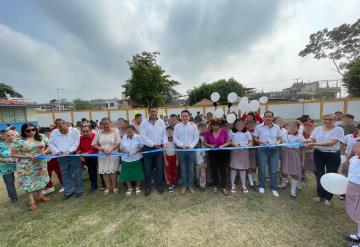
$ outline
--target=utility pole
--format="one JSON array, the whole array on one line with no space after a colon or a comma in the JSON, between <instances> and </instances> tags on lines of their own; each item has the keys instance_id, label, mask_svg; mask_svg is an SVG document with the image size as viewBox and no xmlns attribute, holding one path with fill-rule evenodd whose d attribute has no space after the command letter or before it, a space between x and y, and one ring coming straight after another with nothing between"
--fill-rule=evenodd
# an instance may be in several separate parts
<instances>
[{"instance_id":1,"label":"utility pole","mask_svg":"<svg viewBox=\"0 0 360 247\"><path fill-rule=\"evenodd\" d=\"M58 88L56 89L57 93L58 107L58 111L62 110L61 109L60 104L60 91L65 91L67 90L62 88Z\"/></svg>"}]
</instances>

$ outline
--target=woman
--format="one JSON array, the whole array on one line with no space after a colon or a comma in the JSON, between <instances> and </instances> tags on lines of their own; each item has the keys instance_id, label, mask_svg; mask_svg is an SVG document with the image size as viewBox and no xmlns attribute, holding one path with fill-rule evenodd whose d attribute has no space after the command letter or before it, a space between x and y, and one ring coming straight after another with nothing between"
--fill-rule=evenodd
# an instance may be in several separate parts
<instances>
[{"instance_id":1,"label":"woman","mask_svg":"<svg viewBox=\"0 0 360 247\"><path fill-rule=\"evenodd\" d=\"M49 178L47 170L47 162L44 160L36 160L36 155L43 155L47 153L48 149L47 150L48 139L44 136L40 135L37 128L32 123L24 123L21 128L21 138L13 143L13 157L18 158L17 165L17 177L20 190L28 193L30 204L30 209L33 210L37 209L35 198L42 202L46 202L50 200L41 193L49 181Z\"/></svg>"},{"instance_id":2,"label":"woman","mask_svg":"<svg viewBox=\"0 0 360 247\"><path fill-rule=\"evenodd\" d=\"M136 181L135 193L138 194L141 192L140 187L140 182L144 180L144 173L142 163L142 156L141 151L143 146L140 135L136 134L136 130L133 125L129 125L126 130L126 134L122 137L120 148L122 152L127 153L126 155L122 156L121 167L120 182L127 184L128 190L126 193L126 196L131 196L133 189L131 181Z\"/></svg>"},{"instance_id":3,"label":"woman","mask_svg":"<svg viewBox=\"0 0 360 247\"><path fill-rule=\"evenodd\" d=\"M324 200L324 204L327 206L331 206L330 201L334 195L324 190L320 182L321 177L326 173L337 173L338 168L341 162L340 151L340 142L342 142L344 138L344 131L341 127L337 127L335 124L336 119L334 114L325 114L323 117L323 126L316 127L310 137L310 140L307 140L308 144L304 145L307 147L315 147L314 152L314 159L316 167L317 187L317 197L313 199L318 202Z\"/></svg>"},{"instance_id":4,"label":"woman","mask_svg":"<svg viewBox=\"0 0 360 247\"><path fill-rule=\"evenodd\" d=\"M109 155L113 152L118 152L120 143L120 137L118 131L111 127L111 122L109 118L103 118L99 124L103 127L96 135L92 143L92 147L96 149L101 153L106 154L104 155ZM107 196L110 191L110 179L113 187L113 193L118 193L117 182L117 173L119 170L119 163L120 161L118 156L106 156L104 157L99 157L98 160L99 173L103 175L106 187L104 191L104 195Z\"/></svg>"},{"instance_id":5,"label":"woman","mask_svg":"<svg viewBox=\"0 0 360 247\"><path fill-rule=\"evenodd\" d=\"M211 170L212 177L212 181L214 185L214 193L218 193L218 188L221 188L224 195L228 195L228 192L226 188L226 170L228 163L229 158L229 154L227 150L218 150L214 151L210 151L208 152ZM229 146L230 144L228 132L221 127L221 120L212 120L210 123L210 130L206 133L204 137L205 141L204 143L206 147L215 148L221 148Z\"/></svg>"},{"instance_id":6,"label":"woman","mask_svg":"<svg viewBox=\"0 0 360 247\"><path fill-rule=\"evenodd\" d=\"M16 169L16 159L10 157L10 150L16 136L15 132L13 130L9 130L4 133L4 142L0 142L0 176L2 176L5 184L9 199L13 202L17 202L17 195L15 185L15 178L14 173Z\"/></svg>"}]
</instances>

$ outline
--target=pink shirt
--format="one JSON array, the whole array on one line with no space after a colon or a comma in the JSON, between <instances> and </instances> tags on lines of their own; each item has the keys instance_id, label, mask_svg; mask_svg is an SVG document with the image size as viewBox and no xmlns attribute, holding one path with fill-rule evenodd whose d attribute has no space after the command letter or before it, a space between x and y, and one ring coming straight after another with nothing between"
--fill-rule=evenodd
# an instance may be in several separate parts
<instances>
[{"instance_id":1,"label":"pink shirt","mask_svg":"<svg viewBox=\"0 0 360 247\"><path fill-rule=\"evenodd\" d=\"M208 144L213 145L216 147L218 147L224 144L229 139L228 132L225 130L221 128L219 136L216 139L213 134L209 131L205 133L204 137Z\"/></svg>"}]
</instances>

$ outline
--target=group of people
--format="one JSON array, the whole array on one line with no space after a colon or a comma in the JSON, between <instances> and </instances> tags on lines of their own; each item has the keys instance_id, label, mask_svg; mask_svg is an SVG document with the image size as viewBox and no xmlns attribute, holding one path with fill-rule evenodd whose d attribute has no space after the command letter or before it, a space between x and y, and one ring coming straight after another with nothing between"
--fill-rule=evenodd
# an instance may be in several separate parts
<instances>
[{"instance_id":1,"label":"group of people","mask_svg":"<svg viewBox=\"0 0 360 247\"><path fill-rule=\"evenodd\" d=\"M306 172L315 173L317 184L317 196L314 200L330 206L333 195L325 190L319 180L327 172L338 172L341 161L341 152L347 157L340 172L349 176L350 185L349 194L353 204L349 209L360 224L359 209L354 208L359 196L360 181L360 144L360 125L354 126L354 116L338 112L324 115L319 126L306 115L287 123L280 117L275 117L273 112L267 110L261 117L259 113L239 114L235 122L230 124L223 119L215 119L211 113L207 113L205 119L199 117L195 122L188 110L183 110L179 116L173 114L165 121L158 117L157 107L150 107L147 118L143 120L141 114L137 114L131 124L123 118L113 123L109 118L103 118L98 125L85 120L76 129L62 119L57 119L53 128L39 128L30 123L23 124L19 134L13 128L1 132L0 153L0 173L3 177L10 200L16 203L15 173L20 190L28 193L31 210L37 209L37 202L46 202L50 199L44 195L54 190L50 180L52 173L56 173L63 188L64 200L81 197L84 193L83 176L84 166L88 170L91 192L98 190L98 177L99 173L104 196L119 192L119 184L125 184L127 196L141 193L141 185L144 181L144 195L149 196L152 192L153 184L159 193L164 193L166 184L168 192L174 192L176 186L180 187L180 194L194 193L197 186L201 192L210 186L214 193L233 194L239 189L244 193L248 193L249 188L264 194L268 178L270 191L274 197L279 197L279 189L285 189L290 182L290 197L295 200L301 179L306 179ZM58 155L50 160L37 158L37 155ZM351 235L351 239L360 240L360 226L358 235ZM233 150L226 149L226 147L246 147ZM207 152L202 148L215 148ZM83 157L74 154L91 154ZM239 174L240 182L235 181ZM300 142L304 145L292 145ZM113 155L121 151L122 155ZM257 172L257 184L254 177Z\"/></svg>"}]
</instances>

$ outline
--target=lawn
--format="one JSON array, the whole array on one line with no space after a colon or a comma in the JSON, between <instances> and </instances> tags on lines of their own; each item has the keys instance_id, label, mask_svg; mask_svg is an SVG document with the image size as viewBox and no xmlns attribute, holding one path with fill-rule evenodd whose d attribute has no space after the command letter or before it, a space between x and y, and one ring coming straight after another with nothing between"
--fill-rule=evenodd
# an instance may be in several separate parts
<instances>
[{"instance_id":1,"label":"lawn","mask_svg":"<svg viewBox=\"0 0 360 247\"><path fill-rule=\"evenodd\" d=\"M245 194L240 192L226 197L221 194L213 194L211 190L204 192L198 192L193 195L187 194L182 196L177 192L173 194L165 193L161 195L154 191L148 199L141 195L128 198L124 195L124 187L119 194L111 194L105 198L100 191L93 194L86 194L80 199L72 198L66 202L62 201L62 194L54 193L50 195L51 202L40 205L36 211L32 212L27 209L27 198L25 194L20 195L19 202L12 204L7 200L4 185L0 184L0 246L136 246L294 246L347 246L346 242L342 240L342 234L354 232L356 227L346 215L344 209L344 203L336 197L333 201L333 208L328 208L312 201L315 190L314 178L311 174L309 181L303 187L296 201L289 200L288 190L282 190L280 198L273 198L268 192L264 195L252 192ZM87 179L85 183L87 187L89 183Z\"/></svg>"}]
</instances>

